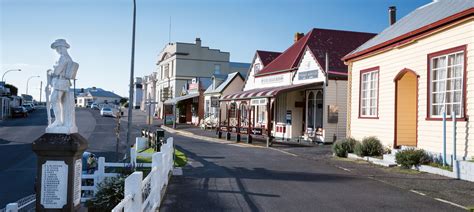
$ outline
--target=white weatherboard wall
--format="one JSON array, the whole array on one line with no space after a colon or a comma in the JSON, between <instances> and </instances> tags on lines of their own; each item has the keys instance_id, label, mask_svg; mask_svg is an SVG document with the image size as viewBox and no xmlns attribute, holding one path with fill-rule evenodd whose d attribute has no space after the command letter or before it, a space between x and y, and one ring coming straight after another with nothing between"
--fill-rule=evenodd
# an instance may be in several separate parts
<instances>
[{"instance_id":1,"label":"white weatherboard wall","mask_svg":"<svg viewBox=\"0 0 474 212\"><path fill-rule=\"evenodd\" d=\"M256 87L255 84L255 76L254 78L255 72L255 66L256 64L260 64L260 69L264 68L263 67L263 65L260 59L256 54L254 62L251 64L250 71L248 74L247 79L245 83L245 85L243 89L244 91L253 89Z\"/></svg>"},{"instance_id":2,"label":"white weatherboard wall","mask_svg":"<svg viewBox=\"0 0 474 212\"><path fill-rule=\"evenodd\" d=\"M467 117L474 117L474 94L469 91L474 91L474 21L471 19L455 26L422 39L402 47L393 49L381 54L378 54L362 60L353 62L352 65L352 87L350 88L351 96L351 112L350 135L357 139L361 139L366 136L376 136L386 145L393 145L394 140L395 84L393 80L402 69L407 68L416 72L420 77L418 83L418 147L425 149L431 152L442 152L442 121L432 121L424 120L427 116L427 55L431 53L467 44L467 98L466 107ZM359 103L359 86L360 70L380 66L379 74L380 78L379 87L379 119L362 119L358 118ZM474 156L474 138L472 130L474 126L471 121L465 121L461 122L457 122L457 157ZM447 152L452 153L452 123L450 120L447 124Z\"/></svg>"},{"instance_id":3,"label":"white weatherboard wall","mask_svg":"<svg viewBox=\"0 0 474 212\"><path fill-rule=\"evenodd\" d=\"M333 142L333 136L335 133L337 140L338 140L346 137L347 115L347 80L328 80L328 85L325 89L324 102L323 125L325 130L325 142ZM338 123L328 123L328 105L336 105L338 108Z\"/></svg>"},{"instance_id":4,"label":"white weatherboard wall","mask_svg":"<svg viewBox=\"0 0 474 212\"><path fill-rule=\"evenodd\" d=\"M324 73L323 70L320 65L314 58L312 54L309 49L307 49L300 63L297 71L295 77L294 75L293 83L296 84L300 84L318 82L324 82L326 78ZM307 79L301 79L300 81L299 77L300 73L304 72L308 72L309 71L316 71L317 73L317 78Z\"/></svg>"}]
</instances>

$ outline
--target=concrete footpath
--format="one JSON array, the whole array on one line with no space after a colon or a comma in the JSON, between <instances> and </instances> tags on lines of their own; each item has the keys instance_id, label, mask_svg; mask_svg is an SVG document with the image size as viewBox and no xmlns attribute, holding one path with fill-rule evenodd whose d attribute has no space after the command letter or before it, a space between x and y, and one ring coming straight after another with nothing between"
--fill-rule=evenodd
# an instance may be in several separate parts
<instances>
[{"instance_id":1,"label":"concrete footpath","mask_svg":"<svg viewBox=\"0 0 474 212\"><path fill-rule=\"evenodd\" d=\"M446 203L464 209L470 209L474 207L474 183L466 181L453 179L437 175L410 170L401 169L400 167L387 168L375 165L362 161L354 161L341 158L332 157L331 145L302 146L275 144L269 149L276 151L295 157L306 160L313 161L334 167L354 176L366 178L396 187L410 192L419 195L431 198L437 201ZM191 126L182 125L174 129L166 126L162 126L163 129L171 133L190 138L219 143L224 143L248 147L252 147L266 149L262 142L253 142L256 144L249 144L240 142L230 141L223 139L218 139L214 131L204 130Z\"/></svg>"}]
</instances>

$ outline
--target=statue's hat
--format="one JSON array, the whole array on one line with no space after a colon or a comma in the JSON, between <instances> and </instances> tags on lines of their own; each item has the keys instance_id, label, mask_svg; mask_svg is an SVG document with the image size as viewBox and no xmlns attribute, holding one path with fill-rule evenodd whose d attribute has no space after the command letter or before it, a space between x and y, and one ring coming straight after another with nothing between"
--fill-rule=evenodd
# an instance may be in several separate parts
<instances>
[{"instance_id":1,"label":"statue's hat","mask_svg":"<svg viewBox=\"0 0 474 212\"><path fill-rule=\"evenodd\" d=\"M59 39L55 40L51 45L51 48L54 49L60 46L62 46L66 48L70 48L70 46L66 41L65 39Z\"/></svg>"}]
</instances>

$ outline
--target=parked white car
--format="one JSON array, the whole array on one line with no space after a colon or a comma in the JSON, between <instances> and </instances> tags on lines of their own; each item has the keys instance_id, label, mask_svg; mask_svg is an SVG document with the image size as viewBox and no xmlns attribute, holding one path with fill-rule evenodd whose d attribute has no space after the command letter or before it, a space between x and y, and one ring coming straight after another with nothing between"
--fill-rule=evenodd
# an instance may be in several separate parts
<instances>
[{"instance_id":1,"label":"parked white car","mask_svg":"<svg viewBox=\"0 0 474 212\"><path fill-rule=\"evenodd\" d=\"M99 109L99 105L96 103L92 103L90 107L93 109Z\"/></svg>"},{"instance_id":2,"label":"parked white car","mask_svg":"<svg viewBox=\"0 0 474 212\"><path fill-rule=\"evenodd\" d=\"M103 107L102 109L101 107L100 114L102 116L109 116L113 117L114 115L114 113L112 109L107 107Z\"/></svg>"}]
</instances>

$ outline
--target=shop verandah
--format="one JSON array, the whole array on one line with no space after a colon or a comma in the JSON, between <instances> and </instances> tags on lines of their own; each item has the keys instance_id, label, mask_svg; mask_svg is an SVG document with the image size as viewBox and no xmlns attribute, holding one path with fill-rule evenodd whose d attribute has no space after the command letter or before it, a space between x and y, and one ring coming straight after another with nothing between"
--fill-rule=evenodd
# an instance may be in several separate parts
<instances>
[{"instance_id":1,"label":"shop verandah","mask_svg":"<svg viewBox=\"0 0 474 212\"><path fill-rule=\"evenodd\" d=\"M218 138L225 136L227 140L231 140L231 135L234 135L236 141L241 141L241 137L246 137L247 142L251 143L254 137L264 138L269 146L273 142L324 142L325 131L323 127L324 95L325 86L323 82L301 84L285 86L255 89L224 96L220 100L219 120L217 130Z\"/></svg>"}]
</instances>

